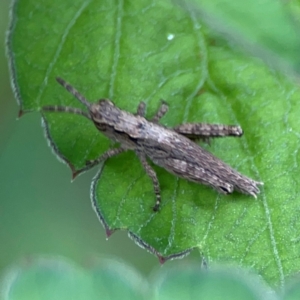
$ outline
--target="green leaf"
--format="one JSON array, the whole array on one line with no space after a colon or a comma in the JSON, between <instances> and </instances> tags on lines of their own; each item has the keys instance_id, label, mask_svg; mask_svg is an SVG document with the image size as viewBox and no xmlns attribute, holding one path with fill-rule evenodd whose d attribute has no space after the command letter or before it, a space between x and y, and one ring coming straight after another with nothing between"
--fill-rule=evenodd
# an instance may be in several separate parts
<instances>
[{"instance_id":1,"label":"green leaf","mask_svg":"<svg viewBox=\"0 0 300 300\"><path fill-rule=\"evenodd\" d=\"M43 299L47 300L54 299L87 299L98 299L92 294L91 284L88 277L78 268L62 260L56 259L40 259L24 262L23 266L13 268L6 277L2 288L5 299L16 300L30 299L35 300Z\"/></svg>"},{"instance_id":2,"label":"green leaf","mask_svg":"<svg viewBox=\"0 0 300 300\"><path fill-rule=\"evenodd\" d=\"M265 187L258 199L236 193L224 197L210 188L180 179L155 166L162 192L161 212L155 213L151 209L155 201L151 180L147 177L134 153L124 153L107 161L100 169L92 185L93 203L109 235L116 229L126 229L139 245L156 254L161 261L186 254L193 248L198 248L208 261L225 261L252 268L272 284L284 285L285 277L300 269L299 249L300 225L298 221L299 183L299 105L300 89L287 78L270 70L261 62L238 53L212 38L193 12L173 5L170 1L56 1L43 0L38 3L29 0L15 2L8 45L13 85L22 112L39 110L43 105L62 105L83 108L79 102L54 81L57 75L72 83L89 101L108 97L124 110L135 112L139 101L144 100L148 106L148 117L152 116L159 105L161 97L169 103L171 109L161 122L169 127L186 122L205 122L241 125L245 133L241 139L230 138L213 140L210 145L203 146L230 165L253 179L265 182ZM110 147L110 142L99 133L91 122L77 115L46 113L44 119L49 139L56 153L70 165L74 174L84 170L86 161L96 158Z\"/></svg>"},{"instance_id":3,"label":"green leaf","mask_svg":"<svg viewBox=\"0 0 300 300\"><path fill-rule=\"evenodd\" d=\"M101 299L124 299L137 300L144 299L148 293L148 284L146 280L142 276L129 266L120 261L109 259L102 258L95 261L93 267L89 271L93 284L94 289L99 298L100 293L101 295Z\"/></svg>"},{"instance_id":4,"label":"green leaf","mask_svg":"<svg viewBox=\"0 0 300 300\"><path fill-rule=\"evenodd\" d=\"M216 300L237 299L253 300L264 299L275 299L275 292L265 286L258 277L251 275L240 269L218 267L211 270L204 270L190 263L174 267L160 268L153 272L148 282L139 274L129 266L123 263L102 257L101 259L94 259L91 266L84 269L63 258L53 257L33 257L29 260L24 260L7 270L2 278L0 286L0 292L7 300L40 299L75 299L107 299L157 299L179 299L212 299Z\"/></svg>"},{"instance_id":5,"label":"green leaf","mask_svg":"<svg viewBox=\"0 0 300 300\"><path fill-rule=\"evenodd\" d=\"M209 270L202 270L197 266L193 265L182 265L184 266L164 269L161 270L155 274L155 279L152 285L154 288L154 299L160 300L169 299L188 299L186 300L201 299L227 300L235 299L254 300L263 299L275 299L270 296L276 294L266 290L265 288L257 278L248 274L244 274L241 270L227 269L222 268Z\"/></svg>"},{"instance_id":6,"label":"green leaf","mask_svg":"<svg viewBox=\"0 0 300 300\"><path fill-rule=\"evenodd\" d=\"M139 274L121 263L115 262L107 259L103 259L88 270L84 270L61 258L35 258L23 263L23 265L17 266L7 272L0 287L0 294L5 295L5 299L10 300L21 300L25 299L38 300L63 299L83 300L87 299L91 300L102 299L144 299L144 295L147 290L147 286Z\"/></svg>"},{"instance_id":7,"label":"green leaf","mask_svg":"<svg viewBox=\"0 0 300 300\"><path fill-rule=\"evenodd\" d=\"M241 1L237 0L216 0L212 1L208 0L195 0L183 1L177 0L179 3L186 2L190 11L194 11L208 24L220 34L228 38L237 45L250 52L262 58L269 63L275 66L292 73L300 74L300 46L299 29L300 25L299 10L299 1L287 1L286 3L282 1L266 0Z\"/></svg>"}]
</instances>

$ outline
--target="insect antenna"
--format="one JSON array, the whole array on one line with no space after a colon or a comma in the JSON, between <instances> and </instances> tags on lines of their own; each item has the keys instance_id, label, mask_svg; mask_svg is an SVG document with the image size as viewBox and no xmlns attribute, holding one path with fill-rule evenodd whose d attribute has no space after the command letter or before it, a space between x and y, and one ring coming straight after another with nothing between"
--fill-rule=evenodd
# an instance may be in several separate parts
<instances>
[{"instance_id":1,"label":"insect antenna","mask_svg":"<svg viewBox=\"0 0 300 300\"><path fill-rule=\"evenodd\" d=\"M57 82L60 84L68 91L73 95L85 106L89 109L91 105L91 103L82 95L72 86L60 77L56 77Z\"/></svg>"},{"instance_id":2,"label":"insect antenna","mask_svg":"<svg viewBox=\"0 0 300 300\"><path fill-rule=\"evenodd\" d=\"M44 106L42 107L42 111L53 112L61 112L75 114L83 116L89 119L90 120L92 120L91 116L88 113L81 110L77 108L70 107L64 106L56 106L52 105L54 106Z\"/></svg>"}]
</instances>

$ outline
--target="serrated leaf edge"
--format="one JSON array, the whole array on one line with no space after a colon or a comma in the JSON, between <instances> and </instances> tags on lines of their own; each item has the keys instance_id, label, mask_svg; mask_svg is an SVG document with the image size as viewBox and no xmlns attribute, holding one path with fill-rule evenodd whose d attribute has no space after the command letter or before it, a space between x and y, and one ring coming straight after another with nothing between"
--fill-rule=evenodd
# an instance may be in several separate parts
<instances>
[{"instance_id":1,"label":"serrated leaf edge","mask_svg":"<svg viewBox=\"0 0 300 300\"><path fill-rule=\"evenodd\" d=\"M96 190L96 186L98 181L101 176L105 162L105 160L101 165L99 170L92 180L90 191L90 196L93 210L94 210L100 222L103 226L105 230L107 238L111 235L118 230L127 230L129 238L130 238L140 247L157 256L160 263L162 264L169 260L176 259L180 259L188 255L195 247L187 249L183 251L166 256L163 255L153 247L149 244L144 241L143 239L126 228L110 228L105 219L98 205L97 201Z\"/></svg>"},{"instance_id":2,"label":"serrated leaf edge","mask_svg":"<svg viewBox=\"0 0 300 300\"><path fill-rule=\"evenodd\" d=\"M48 145L59 161L63 163L68 165L70 167L72 174L72 180L74 180L78 175L82 174L92 168L88 164L87 166L80 169L76 169L74 165L58 150L58 148L53 140L51 136L50 129L48 125L47 121L44 115L42 113L42 117L41 121L44 132Z\"/></svg>"}]
</instances>

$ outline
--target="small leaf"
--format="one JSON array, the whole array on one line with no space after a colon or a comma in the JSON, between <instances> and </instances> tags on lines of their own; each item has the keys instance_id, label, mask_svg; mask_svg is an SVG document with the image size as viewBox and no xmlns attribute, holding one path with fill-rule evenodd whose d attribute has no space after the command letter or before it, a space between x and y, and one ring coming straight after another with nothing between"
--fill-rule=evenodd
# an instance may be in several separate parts
<instances>
[{"instance_id":1,"label":"small leaf","mask_svg":"<svg viewBox=\"0 0 300 300\"><path fill-rule=\"evenodd\" d=\"M99 294L101 299L143 299L148 287L144 282L140 275L124 264L112 261L113 260L103 259L90 270L84 270L61 258L40 258L31 259L27 264L12 268L4 277L2 285L0 290L0 294L5 295L5 299L10 300L41 299L45 300L50 299L62 300L69 299L77 300L94 299L99 299Z\"/></svg>"},{"instance_id":2,"label":"small leaf","mask_svg":"<svg viewBox=\"0 0 300 300\"><path fill-rule=\"evenodd\" d=\"M46 300L55 299L59 300L62 299L97 299L93 293L91 283L88 276L78 268L68 263L61 259L47 259L42 258L38 259L34 259L24 263L23 266L12 268L4 280L4 284L2 287L2 292L7 300L21 300L25 299L38 300L42 299Z\"/></svg>"},{"instance_id":3,"label":"small leaf","mask_svg":"<svg viewBox=\"0 0 300 300\"><path fill-rule=\"evenodd\" d=\"M242 299L246 300L271 299L276 299L271 296L270 291L267 291L258 278L245 274L240 270L228 269L215 269L207 271L203 270L196 266L184 265L183 266L174 268L169 268L162 270L155 275L155 279L152 284L154 288L154 299L160 300L169 299L179 300L180 299L208 299L221 300Z\"/></svg>"},{"instance_id":4,"label":"small leaf","mask_svg":"<svg viewBox=\"0 0 300 300\"><path fill-rule=\"evenodd\" d=\"M151 180L147 177L135 155L129 151L109 160L100 169L92 185L92 194L94 206L109 235L116 229L126 229L139 245L156 254L162 263L167 259L185 255L193 248L198 248L208 261L220 261L231 262L254 269L270 283L284 285L285 277L300 269L299 249L300 225L298 221L299 183L299 108L300 88L281 75L270 70L260 62L229 49L223 42L217 45L201 22L192 11L175 6L169 1L78 1L29 1L15 1L8 43L8 48L14 89L22 112L39 110L43 105L61 105L83 108L74 97L55 82L55 77L60 76L72 84L88 99L93 102L100 98L111 98L120 108L134 113L139 102L143 99L148 105L147 117L152 117L162 98L170 104L170 110L161 123L170 127L186 122L205 122L241 125L245 133L242 138L215 139L208 145L203 146L230 165L246 175L265 184L258 199L236 193L228 196L220 196L212 189L174 177L161 168L153 166L158 176L162 192L162 208L157 214L152 211L155 199ZM71 166L74 175L86 169L86 161L95 159L110 147L110 142L86 119L76 115L45 113L44 118L48 138L57 154Z\"/></svg>"},{"instance_id":5,"label":"small leaf","mask_svg":"<svg viewBox=\"0 0 300 300\"><path fill-rule=\"evenodd\" d=\"M102 259L96 261L94 267L89 270L89 273L92 279L93 285L97 295L101 295L101 299L124 299L137 300L146 299L149 292L148 284L142 276L129 266L121 262L115 260L102 258Z\"/></svg>"}]
</instances>

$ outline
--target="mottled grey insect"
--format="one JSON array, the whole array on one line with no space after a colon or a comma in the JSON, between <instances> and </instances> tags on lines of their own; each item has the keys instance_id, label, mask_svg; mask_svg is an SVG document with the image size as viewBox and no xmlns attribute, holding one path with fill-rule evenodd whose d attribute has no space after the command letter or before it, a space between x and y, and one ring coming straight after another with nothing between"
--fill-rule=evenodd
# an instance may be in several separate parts
<instances>
[{"instance_id":1,"label":"mottled grey insect","mask_svg":"<svg viewBox=\"0 0 300 300\"><path fill-rule=\"evenodd\" d=\"M96 128L113 141L119 142L121 147L110 149L93 161L86 162L91 167L106 159L128 150L134 150L139 159L144 169L152 180L156 197L156 202L153 208L154 212L158 210L160 206L161 199L159 183L155 172L147 161L147 157L157 165L164 168L171 173L182 178L195 182L204 184L212 187L221 193L226 194L232 193L235 189L243 193L251 195L255 197L259 192L258 185L262 185L263 183L251 179L241 174L195 143L193 139L207 139L212 137L235 136L240 136L244 133L239 126L232 126L212 124L195 123L183 124L172 128L168 128L159 124L158 121L165 115L168 110L167 104L164 101L155 115L151 120L147 120L144 116L146 106L144 102L140 102L135 115L120 109L114 105L114 103L107 99L101 99L95 103L91 103L69 84L59 77L57 81L79 100L87 109L87 112L81 110L76 108L61 106L43 106L42 111L57 111L81 115L91 120L95 124Z\"/></svg>"}]
</instances>

